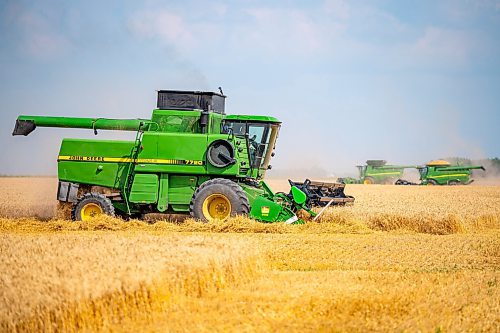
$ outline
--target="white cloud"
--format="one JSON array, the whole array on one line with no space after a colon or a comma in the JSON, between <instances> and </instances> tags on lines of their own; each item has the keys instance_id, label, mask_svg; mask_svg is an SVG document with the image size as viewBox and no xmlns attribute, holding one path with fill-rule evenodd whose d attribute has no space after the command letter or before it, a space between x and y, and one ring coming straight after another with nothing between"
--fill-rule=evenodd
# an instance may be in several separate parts
<instances>
[{"instance_id":1,"label":"white cloud","mask_svg":"<svg viewBox=\"0 0 500 333\"><path fill-rule=\"evenodd\" d=\"M327 27L315 21L307 12L298 10L286 9L274 9L262 7L249 9L245 11L252 19L249 25L241 26L238 32L241 44L250 44L260 49L274 54L291 55L307 55L324 49L326 40L336 33L337 28L332 26L327 29Z\"/></svg>"},{"instance_id":2,"label":"white cloud","mask_svg":"<svg viewBox=\"0 0 500 333\"><path fill-rule=\"evenodd\" d=\"M210 7L212 8L214 13L219 16L225 16L228 10L227 5L219 3L215 3Z\"/></svg>"},{"instance_id":3,"label":"white cloud","mask_svg":"<svg viewBox=\"0 0 500 333\"><path fill-rule=\"evenodd\" d=\"M351 9L348 3L344 0L326 0L324 4L324 7L327 13L334 15L337 18L342 20L346 20L350 18L351 16Z\"/></svg>"},{"instance_id":4,"label":"white cloud","mask_svg":"<svg viewBox=\"0 0 500 333\"><path fill-rule=\"evenodd\" d=\"M342 0L327 0L320 6L316 6L306 10L295 8L264 6L238 9L215 3L208 10L200 11L194 10L174 12L166 9L145 10L135 13L129 21L129 27L139 38L158 40L176 48L180 53L203 49L206 55L215 54L221 50L230 57L277 57L284 60L296 58L301 59L309 58L315 61L327 59L332 62L367 62L392 67L408 68L464 66L469 61L473 51L471 49L479 44L470 33L433 26L414 26L406 24L393 15L379 8L364 4L353 5Z\"/></svg>"},{"instance_id":5,"label":"white cloud","mask_svg":"<svg viewBox=\"0 0 500 333\"><path fill-rule=\"evenodd\" d=\"M166 10L159 10L157 11L148 10L137 13L131 20L129 25L132 31L143 38L158 38L164 42L171 43L177 46L190 48L194 46L196 41L192 32L182 16L173 13Z\"/></svg>"},{"instance_id":6,"label":"white cloud","mask_svg":"<svg viewBox=\"0 0 500 333\"><path fill-rule=\"evenodd\" d=\"M285 52L288 56L310 54L324 48L326 36L330 37L337 30L331 26L327 29L314 21L307 12L294 9L274 9L265 7L245 9L232 13L232 19L229 24L224 18L228 15L228 7L216 4L212 8L218 19L203 16L203 13L175 13L166 9L154 10L145 10L135 13L129 21L129 27L134 34L145 39L156 39L162 42L175 47L181 51L191 51L195 49L220 50L221 48L215 45L222 43L226 51L235 50L241 54L257 53L271 55L281 55Z\"/></svg>"},{"instance_id":7,"label":"white cloud","mask_svg":"<svg viewBox=\"0 0 500 333\"><path fill-rule=\"evenodd\" d=\"M461 65L467 63L470 47L469 36L463 32L454 30L450 30L434 27L429 27L425 29L424 34L420 37L410 46L409 50L416 58L424 61L425 62L435 62L452 64L457 65Z\"/></svg>"},{"instance_id":8,"label":"white cloud","mask_svg":"<svg viewBox=\"0 0 500 333\"><path fill-rule=\"evenodd\" d=\"M29 9L22 7L18 7L10 12L15 15L9 20L18 27L21 35L20 44L21 50L34 57L40 59L51 59L60 57L68 53L71 48L71 43L65 36L54 27L54 23L47 18Z\"/></svg>"}]
</instances>

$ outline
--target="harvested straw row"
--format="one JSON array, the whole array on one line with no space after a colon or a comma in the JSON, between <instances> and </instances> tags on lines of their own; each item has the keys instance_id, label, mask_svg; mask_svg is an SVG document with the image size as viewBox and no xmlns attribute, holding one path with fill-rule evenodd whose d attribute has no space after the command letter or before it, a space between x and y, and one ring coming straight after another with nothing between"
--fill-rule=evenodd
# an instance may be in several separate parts
<instances>
[{"instance_id":1,"label":"harvested straw row","mask_svg":"<svg viewBox=\"0 0 500 333\"><path fill-rule=\"evenodd\" d=\"M453 214L444 214L440 216L423 214L419 215L410 215L383 213L377 213L363 219L352 212L344 209L333 208L325 211L323 215L316 221L307 220L305 225L286 225L282 223L269 224L257 222L246 217L240 216L223 221L217 221L209 223L202 223L189 218L181 223L162 220L151 223L137 220L125 221L118 218L102 217L91 221L81 222L74 222L66 220L54 220L46 221L26 218L16 219L10 219L0 218L0 230L8 232L43 232L66 231L95 231L99 230L120 231L184 232L242 233L275 233L279 234L294 233L328 234L337 233L364 234L379 231L393 231L412 232L443 235L448 234L482 232L486 230L500 229L500 214L480 214L473 218L465 219Z\"/></svg>"},{"instance_id":2,"label":"harvested straw row","mask_svg":"<svg viewBox=\"0 0 500 333\"><path fill-rule=\"evenodd\" d=\"M254 251L250 251L245 243L240 241L223 242L204 236L159 236L109 233L93 235L79 233L75 234L25 235L7 234L0 235L0 295L0 331L65 331L105 329L120 322L126 318L149 315L153 310L168 310L174 300L185 295L199 297L249 280L258 274L261 266Z\"/></svg>"}]
</instances>

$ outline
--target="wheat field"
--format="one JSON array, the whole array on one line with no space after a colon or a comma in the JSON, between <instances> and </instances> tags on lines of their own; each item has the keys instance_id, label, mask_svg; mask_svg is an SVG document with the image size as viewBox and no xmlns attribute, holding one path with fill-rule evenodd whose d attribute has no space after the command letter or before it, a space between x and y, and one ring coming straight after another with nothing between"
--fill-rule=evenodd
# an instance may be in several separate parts
<instances>
[{"instance_id":1,"label":"wheat field","mask_svg":"<svg viewBox=\"0 0 500 333\"><path fill-rule=\"evenodd\" d=\"M129 221L106 217L78 223L56 218L56 180L52 178L0 178L0 331L101 331L222 332L231 331L254 332L322 332L341 331L456 332L460 331L489 332L500 331L500 186L470 186L440 187L355 185L346 187L346 193L356 196L355 205L328 209L318 222L307 221L305 225L262 224L240 216L224 222L204 224L188 219L183 222L170 222L167 217L156 217L154 223L135 220ZM284 181L271 181L274 190L288 190Z\"/></svg>"}]
</instances>

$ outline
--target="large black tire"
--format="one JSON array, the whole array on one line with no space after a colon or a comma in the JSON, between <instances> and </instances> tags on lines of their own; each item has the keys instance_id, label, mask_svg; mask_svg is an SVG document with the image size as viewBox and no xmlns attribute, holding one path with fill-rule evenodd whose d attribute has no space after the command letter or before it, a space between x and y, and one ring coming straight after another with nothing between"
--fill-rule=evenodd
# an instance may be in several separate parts
<instances>
[{"instance_id":1,"label":"large black tire","mask_svg":"<svg viewBox=\"0 0 500 333\"><path fill-rule=\"evenodd\" d=\"M102 194L93 192L91 193L87 193L80 197L73 207L71 213L72 220L77 221L84 221L89 219L98 215L105 214L114 217L115 215L115 210L112 204L111 200Z\"/></svg>"},{"instance_id":2,"label":"large black tire","mask_svg":"<svg viewBox=\"0 0 500 333\"><path fill-rule=\"evenodd\" d=\"M204 222L216 220L225 220L231 216L240 215L247 215L250 210L249 202L245 192L238 184L230 180L221 178L215 178L203 183L195 192L190 203L190 212L191 216Z\"/></svg>"},{"instance_id":3,"label":"large black tire","mask_svg":"<svg viewBox=\"0 0 500 333\"><path fill-rule=\"evenodd\" d=\"M430 179L427 181L427 185L432 185L430 186L437 185L438 185L437 181L433 180L435 179Z\"/></svg>"}]
</instances>

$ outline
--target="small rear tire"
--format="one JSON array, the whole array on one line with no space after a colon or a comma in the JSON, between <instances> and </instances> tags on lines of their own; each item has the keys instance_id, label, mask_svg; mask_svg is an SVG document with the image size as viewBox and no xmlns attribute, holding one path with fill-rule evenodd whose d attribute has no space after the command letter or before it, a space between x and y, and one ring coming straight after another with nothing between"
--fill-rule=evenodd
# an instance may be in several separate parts
<instances>
[{"instance_id":1,"label":"small rear tire","mask_svg":"<svg viewBox=\"0 0 500 333\"><path fill-rule=\"evenodd\" d=\"M363 181L363 184L375 184L375 182L374 178L370 177L365 177Z\"/></svg>"},{"instance_id":2,"label":"small rear tire","mask_svg":"<svg viewBox=\"0 0 500 333\"><path fill-rule=\"evenodd\" d=\"M461 185L461 182L458 180L450 180L448 183L448 185L455 186L457 185Z\"/></svg>"},{"instance_id":3,"label":"small rear tire","mask_svg":"<svg viewBox=\"0 0 500 333\"><path fill-rule=\"evenodd\" d=\"M73 221L86 221L103 214L115 217L115 210L111 200L102 194L93 192L91 193L87 193L80 197L73 207L71 212L71 216Z\"/></svg>"},{"instance_id":4,"label":"small rear tire","mask_svg":"<svg viewBox=\"0 0 500 333\"><path fill-rule=\"evenodd\" d=\"M205 182L197 189L193 195L190 205L190 212L191 216L204 222L208 222L216 220L225 220L231 216L240 215L247 215L250 210L249 202L245 192L238 184L230 180L221 178L216 178Z\"/></svg>"}]
</instances>

